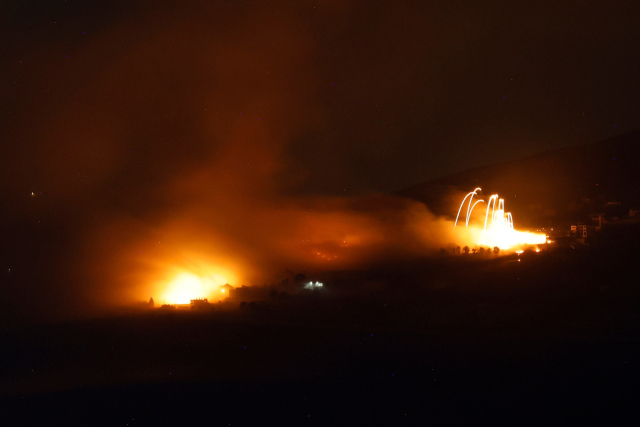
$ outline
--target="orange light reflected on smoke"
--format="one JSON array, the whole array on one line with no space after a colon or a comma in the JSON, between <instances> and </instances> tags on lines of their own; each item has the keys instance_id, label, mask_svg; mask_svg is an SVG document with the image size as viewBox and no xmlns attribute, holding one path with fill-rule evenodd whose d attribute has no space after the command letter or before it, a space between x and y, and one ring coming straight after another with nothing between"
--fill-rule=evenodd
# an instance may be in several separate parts
<instances>
[{"instance_id":1,"label":"orange light reflected on smoke","mask_svg":"<svg viewBox=\"0 0 640 427\"><path fill-rule=\"evenodd\" d=\"M228 291L222 292L221 287L227 283L234 287L272 284L284 268L295 272L318 271L327 268L338 270L364 269L387 262L392 263L429 255L437 248L455 240L452 221L436 217L422 204L411 200L384 196L345 199L320 197L283 202L278 206L257 197L245 204L229 198L218 199L216 194L206 194L216 203L200 201L201 195L183 193L184 199L178 199L180 208L165 217L143 222L133 217L118 217L118 221L94 238L102 244L92 247L100 249L94 253L96 274L104 285L104 293L98 296L105 301L116 303L154 299L157 303L186 304L193 298L208 298L211 302L228 297Z\"/></svg>"}]
</instances>

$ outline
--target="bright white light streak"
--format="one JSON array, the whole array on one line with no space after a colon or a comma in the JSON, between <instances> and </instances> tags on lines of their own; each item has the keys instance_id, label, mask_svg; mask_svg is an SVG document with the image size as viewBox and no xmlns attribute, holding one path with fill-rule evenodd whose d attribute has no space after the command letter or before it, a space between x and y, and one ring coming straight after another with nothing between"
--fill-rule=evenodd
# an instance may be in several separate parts
<instances>
[{"instance_id":1,"label":"bright white light streak","mask_svg":"<svg viewBox=\"0 0 640 427\"><path fill-rule=\"evenodd\" d=\"M467 211L467 219L469 215L469 207L471 203L473 196L473 195L477 194L477 191L481 191L481 188L478 187L473 191L467 194L463 200L461 204L454 224L454 228L456 227L460 212L465 201L470 195L472 197L469 201L469 205Z\"/></svg>"}]
</instances>

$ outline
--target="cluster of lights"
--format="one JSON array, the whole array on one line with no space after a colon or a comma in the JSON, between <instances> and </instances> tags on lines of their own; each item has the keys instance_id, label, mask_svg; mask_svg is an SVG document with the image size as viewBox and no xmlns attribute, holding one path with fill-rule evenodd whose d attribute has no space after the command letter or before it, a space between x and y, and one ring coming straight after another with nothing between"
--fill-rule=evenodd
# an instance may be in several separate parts
<instances>
[{"instance_id":1,"label":"cluster of lights","mask_svg":"<svg viewBox=\"0 0 640 427\"><path fill-rule=\"evenodd\" d=\"M333 259L337 259L337 255L324 254L319 252L317 252L316 255L324 259L329 260Z\"/></svg>"},{"instance_id":2,"label":"cluster of lights","mask_svg":"<svg viewBox=\"0 0 640 427\"><path fill-rule=\"evenodd\" d=\"M319 282L316 281L315 283L311 282L308 283L304 285L304 289L316 289L321 288L323 287L323 283Z\"/></svg>"}]
</instances>

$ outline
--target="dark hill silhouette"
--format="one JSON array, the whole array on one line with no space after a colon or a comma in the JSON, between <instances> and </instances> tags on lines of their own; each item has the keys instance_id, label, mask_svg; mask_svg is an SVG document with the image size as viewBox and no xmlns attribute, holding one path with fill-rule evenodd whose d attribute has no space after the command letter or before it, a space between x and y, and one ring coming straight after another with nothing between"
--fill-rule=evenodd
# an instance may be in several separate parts
<instances>
[{"instance_id":1,"label":"dark hill silhouette","mask_svg":"<svg viewBox=\"0 0 640 427\"><path fill-rule=\"evenodd\" d=\"M570 222L588 221L591 214L604 213L610 218L627 216L630 208L637 209L640 203L640 130L598 142L551 151L517 160L472 169L413 186L395 194L425 202L433 212L439 215L455 216L461 200L461 192L467 192L481 186L486 196L497 193L505 199L506 210L512 212L517 226L542 226L565 225Z\"/></svg>"}]
</instances>

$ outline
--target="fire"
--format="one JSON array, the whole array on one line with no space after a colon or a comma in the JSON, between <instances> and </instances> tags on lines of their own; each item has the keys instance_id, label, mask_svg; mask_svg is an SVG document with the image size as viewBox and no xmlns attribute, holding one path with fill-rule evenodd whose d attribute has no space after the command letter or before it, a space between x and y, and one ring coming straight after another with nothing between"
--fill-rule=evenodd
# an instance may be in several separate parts
<instances>
[{"instance_id":1,"label":"fire","mask_svg":"<svg viewBox=\"0 0 640 427\"><path fill-rule=\"evenodd\" d=\"M180 272L172 277L168 282L158 283L156 287L160 293L160 300L170 304L189 304L191 299L200 298L207 298L211 300L217 300L227 297L222 286L228 282L227 278L219 274L198 275L191 272Z\"/></svg>"},{"instance_id":2,"label":"fire","mask_svg":"<svg viewBox=\"0 0 640 427\"><path fill-rule=\"evenodd\" d=\"M178 304L188 304L191 299L202 296L203 294L203 280L194 274L186 273L181 273L176 276L168 285L161 297L163 300L167 300L171 303Z\"/></svg>"},{"instance_id":3,"label":"fire","mask_svg":"<svg viewBox=\"0 0 640 427\"><path fill-rule=\"evenodd\" d=\"M505 212L505 204L504 199L500 199L497 193L493 195L489 198L487 206L483 228L469 225L472 212L477 203L484 202L484 200L478 200L472 204L473 198L481 188L476 188L475 190L467 194L460 205L454 228L457 226L458 218L465 202L469 198L466 217L466 228L473 243L479 245L492 247L496 246L502 249L509 249L516 246L523 245L531 245L545 243L546 239L546 235L541 233L534 233L518 231L514 228L513 218L510 212Z\"/></svg>"}]
</instances>

